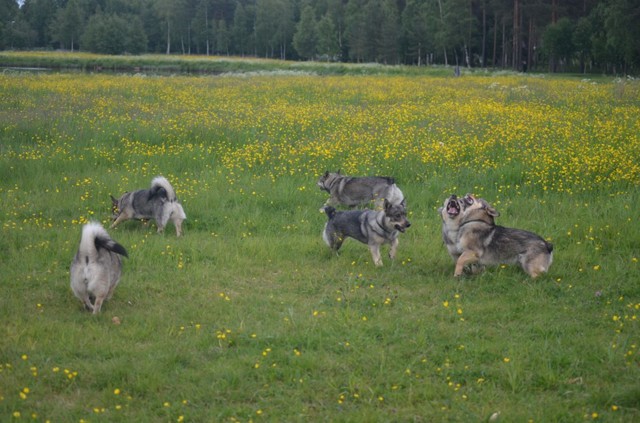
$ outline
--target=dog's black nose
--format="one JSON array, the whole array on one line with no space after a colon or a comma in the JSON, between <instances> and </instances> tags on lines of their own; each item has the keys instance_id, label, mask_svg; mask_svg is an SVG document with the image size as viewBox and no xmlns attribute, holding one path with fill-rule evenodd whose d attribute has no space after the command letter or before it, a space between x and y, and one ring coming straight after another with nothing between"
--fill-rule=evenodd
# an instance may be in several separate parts
<instances>
[{"instance_id":1,"label":"dog's black nose","mask_svg":"<svg viewBox=\"0 0 640 423\"><path fill-rule=\"evenodd\" d=\"M411 225L412 224L408 221L407 220L406 227L410 227Z\"/></svg>"}]
</instances>

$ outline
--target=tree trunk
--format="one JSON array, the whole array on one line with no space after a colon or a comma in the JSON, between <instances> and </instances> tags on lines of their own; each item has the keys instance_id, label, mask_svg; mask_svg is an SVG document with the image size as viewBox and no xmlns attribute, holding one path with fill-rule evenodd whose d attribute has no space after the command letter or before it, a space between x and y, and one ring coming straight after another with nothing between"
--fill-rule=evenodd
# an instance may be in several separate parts
<instances>
[{"instance_id":1,"label":"tree trunk","mask_svg":"<svg viewBox=\"0 0 640 423\"><path fill-rule=\"evenodd\" d=\"M167 44L166 53L167 55L170 54L170 24L168 20L167 23Z\"/></svg>"},{"instance_id":2,"label":"tree trunk","mask_svg":"<svg viewBox=\"0 0 640 423\"><path fill-rule=\"evenodd\" d=\"M497 56L497 28L498 16L497 12L494 12L494 30L493 49L492 66L496 68Z\"/></svg>"},{"instance_id":3,"label":"tree trunk","mask_svg":"<svg viewBox=\"0 0 640 423\"><path fill-rule=\"evenodd\" d=\"M503 17L502 22L502 48L501 67L504 69L508 60L508 55L506 45L506 17Z\"/></svg>"},{"instance_id":4,"label":"tree trunk","mask_svg":"<svg viewBox=\"0 0 640 423\"><path fill-rule=\"evenodd\" d=\"M518 70L520 62L520 14L519 7L520 5L519 0L514 0L513 15L513 22L512 57L512 67L514 70Z\"/></svg>"},{"instance_id":5,"label":"tree trunk","mask_svg":"<svg viewBox=\"0 0 640 423\"><path fill-rule=\"evenodd\" d=\"M486 6L484 1L483 0L482 7L482 38L481 61L481 67L486 67L486 32L487 34L486 27Z\"/></svg>"},{"instance_id":6,"label":"tree trunk","mask_svg":"<svg viewBox=\"0 0 640 423\"><path fill-rule=\"evenodd\" d=\"M534 30L533 19L531 16L529 19L528 43L527 48L526 67L530 70L533 66L533 56L534 34Z\"/></svg>"}]
</instances>

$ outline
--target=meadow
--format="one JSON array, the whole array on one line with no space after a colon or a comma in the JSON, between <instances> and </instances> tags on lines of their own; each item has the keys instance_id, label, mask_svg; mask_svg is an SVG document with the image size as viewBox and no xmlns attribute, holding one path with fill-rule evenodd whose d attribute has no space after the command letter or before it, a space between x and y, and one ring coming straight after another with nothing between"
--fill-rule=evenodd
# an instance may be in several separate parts
<instances>
[{"instance_id":1,"label":"meadow","mask_svg":"<svg viewBox=\"0 0 640 423\"><path fill-rule=\"evenodd\" d=\"M101 422L397 421L624 422L640 420L640 219L640 83L633 79L588 80L519 74L446 75L318 75L313 72L230 74L218 76L7 72L0 75L0 421ZM112 195L147 187L156 174L171 180L188 216L181 239L171 225L159 235L153 222L130 221L108 232L129 251L120 285L97 317L85 312L69 288L69 266L78 245L82 225L91 219L110 224ZM320 237L326 216L318 211L328 196L315 185L321 172L340 169L350 175L393 175L407 197L411 227L401 238L397 258L376 269L366 246L350 239L336 257ZM548 274L532 281L517 266L494 267L479 275L453 278L454 265L441 241L438 208L451 193L486 197L501 213L498 224L532 230L554 244L554 262Z\"/></svg>"}]
</instances>

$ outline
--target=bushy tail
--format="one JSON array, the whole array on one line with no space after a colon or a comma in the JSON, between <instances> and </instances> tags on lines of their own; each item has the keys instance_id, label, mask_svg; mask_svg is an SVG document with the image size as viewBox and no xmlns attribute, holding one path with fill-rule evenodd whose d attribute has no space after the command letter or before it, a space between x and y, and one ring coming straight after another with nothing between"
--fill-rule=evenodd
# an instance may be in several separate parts
<instances>
[{"instance_id":1,"label":"bushy tail","mask_svg":"<svg viewBox=\"0 0 640 423\"><path fill-rule=\"evenodd\" d=\"M327 215L329 220L330 220L334 217L336 213L336 209L334 207L330 206L324 206L323 209L324 211Z\"/></svg>"},{"instance_id":2,"label":"bushy tail","mask_svg":"<svg viewBox=\"0 0 640 423\"><path fill-rule=\"evenodd\" d=\"M152 195L157 196L166 197L167 200L171 202L176 201L176 195L174 190L172 186L166 178L161 176L157 176L152 180L151 187Z\"/></svg>"},{"instance_id":3,"label":"bushy tail","mask_svg":"<svg viewBox=\"0 0 640 423\"><path fill-rule=\"evenodd\" d=\"M112 239L99 222L91 222L83 226L82 236L80 244L80 250L85 254L90 255L97 254L97 251L102 248L123 256L128 257L128 254L125 248Z\"/></svg>"}]
</instances>

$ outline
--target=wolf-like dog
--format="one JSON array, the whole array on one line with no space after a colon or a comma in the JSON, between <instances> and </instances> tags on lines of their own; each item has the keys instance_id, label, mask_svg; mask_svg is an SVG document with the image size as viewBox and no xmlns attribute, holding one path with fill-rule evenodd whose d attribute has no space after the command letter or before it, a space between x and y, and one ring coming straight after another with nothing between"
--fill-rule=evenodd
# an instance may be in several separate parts
<instances>
[{"instance_id":1,"label":"wolf-like dog","mask_svg":"<svg viewBox=\"0 0 640 423\"><path fill-rule=\"evenodd\" d=\"M443 206L438 208L438 212L442 220L442 235L443 241L450 255L455 263L461 254L457 249L456 244L460 223L462 216L463 208L467 205L465 197L461 198L454 194L445 200Z\"/></svg>"},{"instance_id":2,"label":"wolf-like dog","mask_svg":"<svg viewBox=\"0 0 640 423\"><path fill-rule=\"evenodd\" d=\"M98 222L90 222L83 227L80 245L70 267L70 286L76 297L82 301L87 310L92 311L94 315L99 313L104 301L110 299L120 280L122 267L120 256L128 257L126 249L111 238L105 229Z\"/></svg>"},{"instance_id":3,"label":"wolf-like dog","mask_svg":"<svg viewBox=\"0 0 640 423\"><path fill-rule=\"evenodd\" d=\"M352 238L368 245L375 265L379 266L383 265L379 247L386 243L390 245L389 258L394 259L397 251L399 234L404 233L411 224L407 217L405 202L395 205L385 199L383 210L379 211L367 209L363 210L337 211L331 206L325 206L324 210L328 217L323 232L323 239L330 248L337 253L346 238Z\"/></svg>"},{"instance_id":4,"label":"wolf-like dog","mask_svg":"<svg viewBox=\"0 0 640 423\"><path fill-rule=\"evenodd\" d=\"M326 171L319 179L317 183L320 189L326 191L330 194L330 198L326 201L325 206L334 206L341 205L353 207L365 204L373 201L376 208L382 209L384 199L395 205L401 204L404 200L404 196L402 192L395 183L394 179L390 177L371 176L367 177L352 177L343 175L339 172L330 172Z\"/></svg>"},{"instance_id":5,"label":"wolf-like dog","mask_svg":"<svg viewBox=\"0 0 640 423\"><path fill-rule=\"evenodd\" d=\"M534 233L524 230L504 227L495 224L494 219L501 214L485 200L467 194L470 204L465 207L460 220L457 236L456 247L460 254L456 262L454 276L458 277L462 275L464 267L475 263L482 265L519 264L530 277L535 278L547 272L553 260L553 245Z\"/></svg>"},{"instance_id":6,"label":"wolf-like dog","mask_svg":"<svg viewBox=\"0 0 640 423\"><path fill-rule=\"evenodd\" d=\"M144 189L125 193L118 200L111 195L113 214L113 222L110 228L115 228L120 222L131 219L155 219L158 233L162 233L169 219L174 223L176 230L176 235L181 237L182 231L182 222L186 219L186 215L181 205L178 201L174 190L172 186L166 178L159 176L152 180L150 189Z\"/></svg>"}]
</instances>

